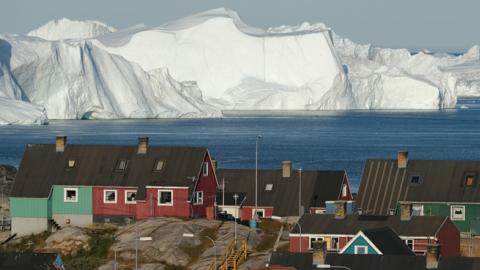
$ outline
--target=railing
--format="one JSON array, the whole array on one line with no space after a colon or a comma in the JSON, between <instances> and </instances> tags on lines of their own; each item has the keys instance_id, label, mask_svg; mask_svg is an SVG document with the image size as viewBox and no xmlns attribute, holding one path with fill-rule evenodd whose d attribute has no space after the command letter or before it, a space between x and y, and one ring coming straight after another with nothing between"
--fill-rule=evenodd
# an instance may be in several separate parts
<instances>
[{"instance_id":1,"label":"railing","mask_svg":"<svg viewBox=\"0 0 480 270\"><path fill-rule=\"evenodd\" d=\"M220 270L238 270L238 266L247 258L247 242L244 238L241 242L240 249L238 249L236 244L234 240L231 241L229 245L228 245L219 265L220 266ZM214 270L215 266L211 264L209 268L209 270Z\"/></svg>"}]
</instances>

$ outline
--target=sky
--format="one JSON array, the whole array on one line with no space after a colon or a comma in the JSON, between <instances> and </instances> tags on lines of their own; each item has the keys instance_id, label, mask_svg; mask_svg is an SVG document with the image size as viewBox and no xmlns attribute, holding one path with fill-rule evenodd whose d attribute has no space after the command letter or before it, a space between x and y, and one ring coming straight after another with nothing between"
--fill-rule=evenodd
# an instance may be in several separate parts
<instances>
[{"instance_id":1,"label":"sky","mask_svg":"<svg viewBox=\"0 0 480 270\"><path fill-rule=\"evenodd\" d=\"M142 23L151 26L157 26L174 19L210 9L224 7L236 10L246 23L261 28L283 25L295 25L306 21L313 22L323 22L343 37L347 37L358 43L370 43L378 47L407 48L414 50L426 49L439 52L463 52L472 46L480 43L480 1L476 0L352 0L293 0L289 1L279 0L186 0L83 0L79 1L65 0L4 0L0 9L0 32L23 34L51 20L64 17L81 20L85 19L98 20L118 28L123 28Z\"/></svg>"}]
</instances>

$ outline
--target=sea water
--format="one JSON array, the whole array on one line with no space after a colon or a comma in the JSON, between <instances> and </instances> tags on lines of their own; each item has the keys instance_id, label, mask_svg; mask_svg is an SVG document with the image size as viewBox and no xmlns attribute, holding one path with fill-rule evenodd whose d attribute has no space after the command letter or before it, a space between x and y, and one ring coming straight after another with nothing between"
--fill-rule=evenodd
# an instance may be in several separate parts
<instances>
[{"instance_id":1,"label":"sea water","mask_svg":"<svg viewBox=\"0 0 480 270\"><path fill-rule=\"evenodd\" d=\"M136 144L138 136L149 136L151 145L206 146L221 168L255 168L255 146L257 135L263 135L259 142L258 156L260 168L280 168L282 160L291 160L295 169L312 170L346 170L354 191L358 187L365 159L394 159L398 150L408 150L410 159L480 159L480 99L463 99L459 101L458 109L437 111L354 111L332 112L264 112L244 113L242 117L230 112L228 117L217 119L176 119L89 121L85 120L51 121L49 125L41 126L0 126L0 163L19 166L26 143L54 143L55 136L60 134L68 136L68 144Z\"/></svg>"}]
</instances>

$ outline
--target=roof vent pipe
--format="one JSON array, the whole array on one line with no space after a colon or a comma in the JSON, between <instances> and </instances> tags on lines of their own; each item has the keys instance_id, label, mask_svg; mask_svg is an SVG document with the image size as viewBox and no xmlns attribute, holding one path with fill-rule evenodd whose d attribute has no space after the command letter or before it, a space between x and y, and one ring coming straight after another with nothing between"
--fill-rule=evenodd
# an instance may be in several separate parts
<instances>
[{"instance_id":1,"label":"roof vent pipe","mask_svg":"<svg viewBox=\"0 0 480 270\"><path fill-rule=\"evenodd\" d=\"M149 141L149 137L139 137L138 140L137 154L146 154L148 153Z\"/></svg>"},{"instance_id":2,"label":"roof vent pipe","mask_svg":"<svg viewBox=\"0 0 480 270\"><path fill-rule=\"evenodd\" d=\"M67 137L66 136L60 135L61 136L56 136L55 151L58 152L64 152L65 150L66 145L67 141Z\"/></svg>"},{"instance_id":3,"label":"roof vent pipe","mask_svg":"<svg viewBox=\"0 0 480 270\"><path fill-rule=\"evenodd\" d=\"M398 168L406 168L408 163L408 151L399 151L397 155L397 158Z\"/></svg>"}]
</instances>

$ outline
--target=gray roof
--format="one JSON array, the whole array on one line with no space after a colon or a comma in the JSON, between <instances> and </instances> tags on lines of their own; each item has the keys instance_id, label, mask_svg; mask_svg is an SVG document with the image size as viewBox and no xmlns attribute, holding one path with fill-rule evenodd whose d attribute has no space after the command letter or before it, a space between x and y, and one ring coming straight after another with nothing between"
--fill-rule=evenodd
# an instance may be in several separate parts
<instances>
[{"instance_id":1,"label":"gray roof","mask_svg":"<svg viewBox=\"0 0 480 270\"><path fill-rule=\"evenodd\" d=\"M385 227L389 227L393 230L400 236L425 237L432 236L436 236L439 230L448 217L435 216L414 216L408 221L401 221L399 215L388 216L347 215L344 219L336 219L334 215L328 214L304 214L299 221L301 225L302 233L307 234L327 234L350 235L355 235L358 231L363 230ZM298 233L298 226L295 226L291 233Z\"/></svg>"},{"instance_id":2,"label":"gray roof","mask_svg":"<svg viewBox=\"0 0 480 270\"><path fill-rule=\"evenodd\" d=\"M480 185L480 161L425 160L409 160L406 168L398 168L396 160L367 160L365 165L357 198L357 207L361 208L365 213L372 214L388 214L389 210L395 208L398 201L422 202L480 202L480 192L478 192ZM466 174L471 174L476 175L473 187L467 187L464 183ZM417 176L421 179L419 184L411 184L412 176Z\"/></svg>"},{"instance_id":3,"label":"gray roof","mask_svg":"<svg viewBox=\"0 0 480 270\"><path fill-rule=\"evenodd\" d=\"M55 145L31 144L26 147L13 188L11 197L20 197L43 198L48 197L52 185L107 186L132 186L139 187L137 197L139 201L145 198L145 186L149 185L156 186L182 186L193 187L195 184L190 177L194 176L198 179L203 161L208 152L206 148L184 147L164 147L150 146L147 154L137 154L137 146L97 145L67 145L64 152L55 152ZM117 164L120 159L128 160L127 170L120 172L115 170ZM165 165L161 171L154 171L154 166L157 160L165 160ZM70 159L75 160L75 166L67 169L67 164Z\"/></svg>"},{"instance_id":4,"label":"gray roof","mask_svg":"<svg viewBox=\"0 0 480 270\"><path fill-rule=\"evenodd\" d=\"M273 215L282 216L298 216L298 204L299 174L296 172L292 172L292 176L288 178L282 177L282 170L258 170L258 207L264 207L269 206L274 207ZM332 200L337 200L341 194L342 188L342 184L346 176L345 171L302 171L302 204L307 212L309 207L325 207L325 201ZM219 169L217 172L217 178L220 185L225 179L225 192L238 192L246 194L246 199L243 206L255 206L255 170L229 169ZM266 190L267 184L273 184L271 191Z\"/></svg>"},{"instance_id":5,"label":"gray roof","mask_svg":"<svg viewBox=\"0 0 480 270\"><path fill-rule=\"evenodd\" d=\"M394 255L385 255L381 256L377 255L366 255L344 254L327 254L325 263L328 264L338 266L344 266L348 267L352 270L426 270L426 260L425 256Z\"/></svg>"},{"instance_id":6,"label":"gray roof","mask_svg":"<svg viewBox=\"0 0 480 270\"><path fill-rule=\"evenodd\" d=\"M297 269L305 270L309 270L318 269L317 267L313 265L313 253L303 253L281 252L272 252L269 263L270 266L274 265L283 266L289 266L294 267Z\"/></svg>"},{"instance_id":7,"label":"gray roof","mask_svg":"<svg viewBox=\"0 0 480 270\"><path fill-rule=\"evenodd\" d=\"M362 231L367 238L381 251L383 255L408 255L415 256L411 249L406 245L404 241L400 239L398 235L392 229L388 227L382 227L380 228L366 229Z\"/></svg>"},{"instance_id":8,"label":"gray roof","mask_svg":"<svg viewBox=\"0 0 480 270\"><path fill-rule=\"evenodd\" d=\"M439 258L438 270L476 270L480 269L480 258L478 257L469 257L453 256L449 256L445 257L443 256Z\"/></svg>"}]
</instances>

